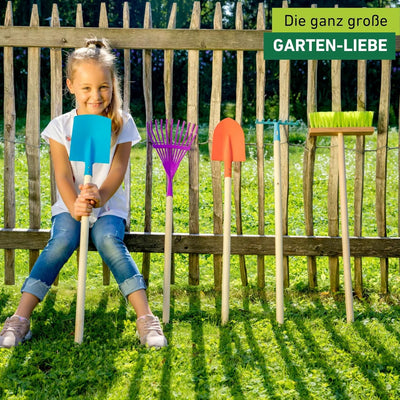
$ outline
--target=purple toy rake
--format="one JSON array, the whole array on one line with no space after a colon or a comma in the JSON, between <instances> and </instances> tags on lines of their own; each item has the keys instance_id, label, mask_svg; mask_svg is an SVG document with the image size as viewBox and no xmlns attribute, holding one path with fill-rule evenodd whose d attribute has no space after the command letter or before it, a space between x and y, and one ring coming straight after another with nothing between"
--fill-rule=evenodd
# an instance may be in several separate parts
<instances>
[{"instance_id":1,"label":"purple toy rake","mask_svg":"<svg viewBox=\"0 0 400 400\"><path fill-rule=\"evenodd\" d=\"M163 295L163 322L168 324L170 311L170 293L171 271L172 243L173 202L173 178L183 158L190 149L198 133L198 127L194 124L188 123L185 131L185 121L177 123L175 130L173 128L173 120L163 122L163 120L158 121L156 120L154 125L155 132L153 128L153 122L147 122L147 128L148 140L156 150L161 160L166 173L167 180L166 199L165 236L164 253L164 272Z\"/></svg>"}]
</instances>

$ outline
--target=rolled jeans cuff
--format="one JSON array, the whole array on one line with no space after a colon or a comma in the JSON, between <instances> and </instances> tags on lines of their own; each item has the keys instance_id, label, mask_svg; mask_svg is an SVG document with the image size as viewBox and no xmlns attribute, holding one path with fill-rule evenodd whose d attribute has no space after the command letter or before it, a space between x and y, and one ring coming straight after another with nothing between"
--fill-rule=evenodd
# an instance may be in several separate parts
<instances>
[{"instance_id":1,"label":"rolled jeans cuff","mask_svg":"<svg viewBox=\"0 0 400 400\"><path fill-rule=\"evenodd\" d=\"M25 281L21 289L21 293L26 292L36 296L41 302L49 290L51 286L49 286L43 282L34 278L28 277Z\"/></svg>"},{"instance_id":2,"label":"rolled jeans cuff","mask_svg":"<svg viewBox=\"0 0 400 400\"><path fill-rule=\"evenodd\" d=\"M145 281L142 275L141 274L137 274L132 277L127 279L119 285L119 288L121 292L125 298L130 294L138 290L145 289L146 291L147 287Z\"/></svg>"}]
</instances>

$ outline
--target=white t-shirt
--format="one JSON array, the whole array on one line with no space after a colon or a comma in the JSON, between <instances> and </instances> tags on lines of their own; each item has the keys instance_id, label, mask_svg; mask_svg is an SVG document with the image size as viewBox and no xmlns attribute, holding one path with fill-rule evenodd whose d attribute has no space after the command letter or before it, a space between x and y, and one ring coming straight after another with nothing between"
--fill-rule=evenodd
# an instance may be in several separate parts
<instances>
[{"instance_id":1,"label":"white t-shirt","mask_svg":"<svg viewBox=\"0 0 400 400\"><path fill-rule=\"evenodd\" d=\"M131 115L125 112L121 111L124 123L116 142L110 149L110 164L96 163L93 164L93 170L92 183L96 184L99 189L109 172L110 166L115 152L116 146L121 143L131 142L132 146L139 142L141 138ZM74 118L77 114L75 109L52 119L40 136L48 143L50 138L64 145L69 156L70 152L72 131ZM89 222L91 227L100 216L109 215L117 216L126 219L128 215L128 207L129 203L122 184L112 197L100 208L95 208L89 218ZM79 185L83 183L84 177L85 163L80 161L70 161L76 189L79 194ZM57 188L57 198L52 207L52 216L69 211L63 201Z\"/></svg>"}]
</instances>

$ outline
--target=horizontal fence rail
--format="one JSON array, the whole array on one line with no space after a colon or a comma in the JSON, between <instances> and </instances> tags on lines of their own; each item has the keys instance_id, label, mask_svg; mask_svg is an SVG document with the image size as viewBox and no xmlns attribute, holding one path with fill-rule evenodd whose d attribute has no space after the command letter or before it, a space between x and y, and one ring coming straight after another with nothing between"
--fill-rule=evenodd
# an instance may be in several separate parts
<instances>
[{"instance_id":1,"label":"horizontal fence rail","mask_svg":"<svg viewBox=\"0 0 400 400\"><path fill-rule=\"evenodd\" d=\"M170 30L166 29L122 28L95 28L87 27L83 28L65 27L31 27L15 26L13 27L0 27L0 46L21 47L40 47L63 48L72 48L81 46L85 39L92 36L101 37L107 37L114 48L161 50L220 50L243 51L263 51L264 34L272 32L269 30L252 31L248 30L223 30L219 31L208 29L195 30L179 29ZM400 51L400 36L396 36L396 51Z\"/></svg>"},{"instance_id":2,"label":"horizontal fence rail","mask_svg":"<svg viewBox=\"0 0 400 400\"><path fill-rule=\"evenodd\" d=\"M241 50L254 51L259 51L263 50L264 31L248 31L224 30L220 31L210 30L165 29L119 28L82 28L62 27L58 28L46 27L40 27L34 28L17 26L19 27L0 27L0 46L25 47L42 47L69 48L80 47L88 36L106 37L114 48L146 49L153 50L159 49L166 50L228 50L237 51Z\"/></svg>"},{"instance_id":3,"label":"horizontal fence rail","mask_svg":"<svg viewBox=\"0 0 400 400\"><path fill-rule=\"evenodd\" d=\"M340 256L342 252L342 242L341 237L313 236L283 236L283 253L287 256ZM172 237L172 248L174 253L193 254L222 254L222 246L223 236L211 234L192 234L174 233ZM350 237L350 251L352 257L400 257L400 238L396 237L388 238L364 237ZM50 231L43 229L36 230L28 229L0 229L0 248L7 249L20 249L23 242L23 249L43 249L50 236ZM252 255L275 256L275 236L267 235L263 236L257 235L231 235L231 254L236 255ZM130 252L163 253L165 234L159 233L126 232L124 241ZM96 247L90 242L89 250L94 251Z\"/></svg>"}]
</instances>

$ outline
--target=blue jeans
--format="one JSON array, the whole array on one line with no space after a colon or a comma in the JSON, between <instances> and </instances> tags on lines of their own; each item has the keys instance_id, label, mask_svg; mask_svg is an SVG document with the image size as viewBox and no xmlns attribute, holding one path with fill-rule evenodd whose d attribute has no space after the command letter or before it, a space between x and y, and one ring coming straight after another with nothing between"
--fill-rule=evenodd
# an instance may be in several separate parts
<instances>
[{"instance_id":1,"label":"blue jeans","mask_svg":"<svg viewBox=\"0 0 400 400\"><path fill-rule=\"evenodd\" d=\"M42 301L62 268L79 245L80 239L80 223L71 217L70 213L62 213L53 217L50 239L34 265L30 274L23 284L21 292L27 292L32 294ZM123 295L127 297L132 292L147 288L144 280L123 241L125 230L125 221L121 218L114 216L106 215L98 219L90 230L91 239L102 258L113 274Z\"/></svg>"}]
</instances>

